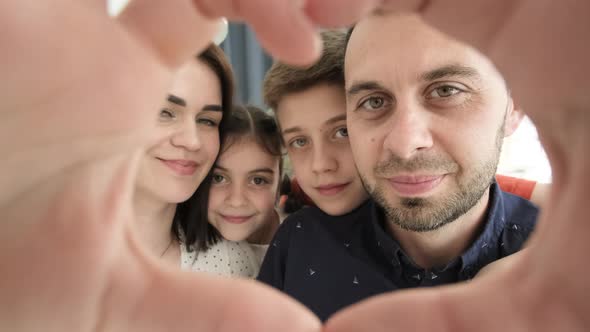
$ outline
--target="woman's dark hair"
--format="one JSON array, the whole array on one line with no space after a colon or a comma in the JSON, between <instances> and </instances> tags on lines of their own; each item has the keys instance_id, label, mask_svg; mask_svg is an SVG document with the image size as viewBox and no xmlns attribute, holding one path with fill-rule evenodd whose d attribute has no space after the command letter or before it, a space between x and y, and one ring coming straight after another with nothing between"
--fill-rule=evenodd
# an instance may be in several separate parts
<instances>
[{"instance_id":1,"label":"woman's dark hair","mask_svg":"<svg viewBox=\"0 0 590 332\"><path fill-rule=\"evenodd\" d=\"M196 191L188 200L177 205L175 214L172 225L172 231L177 240L185 243L187 250L192 251L193 249L206 250L210 244L215 243L220 237L219 232L207 222L208 216L207 211L210 185L211 187L212 170L210 170L206 177L199 186ZM205 64L215 73L218 78L220 83L222 102L222 111L223 115L219 127L220 142L223 147L225 135L224 132L225 124L233 107L234 81L234 76L230 64L221 48L212 43L206 50L196 57L197 60Z\"/></svg>"}]
</instances>

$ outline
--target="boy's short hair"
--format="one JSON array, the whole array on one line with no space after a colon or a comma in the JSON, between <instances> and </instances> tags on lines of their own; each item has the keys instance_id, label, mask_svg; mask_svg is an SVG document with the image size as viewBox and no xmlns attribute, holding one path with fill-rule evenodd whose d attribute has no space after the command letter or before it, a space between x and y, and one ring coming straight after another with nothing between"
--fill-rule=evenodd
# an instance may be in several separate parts
<instances>
[{"instance_id":1,"label":"boy's short hair","mask_svg":"<svg viewBox=\"0 0 590 332\"><path fill-rule=\"evenodd\" d=\"M309 88L323 83L334 84L344 86L344 60L346 44L346 32L338 30L326 30L321 33L321 37L323 41L323 52L320 58L316 63L309 67L304 68L287 65L279 62L275 62L266 74L263 85L264 102L275 111L280 101L285 95L303 91Z\"/></svg>"}]
</instances>

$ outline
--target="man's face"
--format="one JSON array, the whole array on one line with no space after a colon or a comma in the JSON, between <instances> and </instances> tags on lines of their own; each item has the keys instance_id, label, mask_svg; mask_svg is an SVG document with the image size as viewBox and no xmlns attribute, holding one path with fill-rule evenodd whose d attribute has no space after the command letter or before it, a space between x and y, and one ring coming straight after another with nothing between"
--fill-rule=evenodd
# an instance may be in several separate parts
<instances>
[{"instance_id":1,"label":"man's face","mask_svg":"<svg viewBox=\"0 0 590 332\"><path fill-rule=\"evenodd\" d=\"M412 16L381 16L368 18L357 25L351 37L346 56L347 121L354 158L366 189L383 208L390 221L408 230L417 231L435 230L466 213L479 202L487 200L488 189L496 170L503 137L512 133L523 115L515 110L502 77L485 57L473 49L446 37Z\"/></svg>"}]
</instances>

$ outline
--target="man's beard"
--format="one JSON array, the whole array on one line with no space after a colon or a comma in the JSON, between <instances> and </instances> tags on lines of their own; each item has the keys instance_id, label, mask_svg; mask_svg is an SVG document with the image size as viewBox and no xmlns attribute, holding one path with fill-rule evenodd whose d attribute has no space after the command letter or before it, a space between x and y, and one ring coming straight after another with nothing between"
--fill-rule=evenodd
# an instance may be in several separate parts
<instances>
[{"instance_id":1,"label":"man's beard","mask_svg":"<svg viewBox=\"0 0 590 332\"><path fill-rule=\"evenodd\" d=\"M377 203L382 207L389 222L395 224L408 231L425 232L436 230L454 221L466 213L478 203L489 188L496 173L504 135L504 123L497 132L496 145L489 159L472 168L471 174L463 180L457 176L458 183L455 191L448 193L443 193L444 197L438 199L428 198L401 198L399 208L387 200L386 191L381 187L377 185L373 188L369 186L365 177L361 176L365 188ZM463 170L453 161L445 157L436 157L421 155L410 160L404 160L394 155L386 162L375 166L374 173L377 177L401 170L408 172L426 171L461 174Z\"/></svg>"}]
</instances>

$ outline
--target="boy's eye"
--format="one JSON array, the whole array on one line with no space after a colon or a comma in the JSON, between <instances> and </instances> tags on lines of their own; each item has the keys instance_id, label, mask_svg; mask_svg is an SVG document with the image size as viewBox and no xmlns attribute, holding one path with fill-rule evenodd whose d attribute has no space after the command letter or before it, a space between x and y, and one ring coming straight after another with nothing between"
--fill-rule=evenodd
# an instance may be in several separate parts
<instances>
[{"instance_id":1,"label":"boy's eye","mask_svg":"<svg viewBox=\"0 0 590 332\"><path fill-rule=\"evenodd\" d=\"M348 137L348 134L347 127L342 127L336 131L335 136L337 138L341 138Z\"/></svg>"},{"instance_id":2,"label":"boy's eye","mask_svg":"<svg viewBox=\"0 0 590 332\"><path fill-rule=\"evenodd\" d=\"M295 148L300 148L304 147L307 143L307 140L304 138L298 138L291 141L290 146L294 147Z\"/></svg>"}]
</instances>

